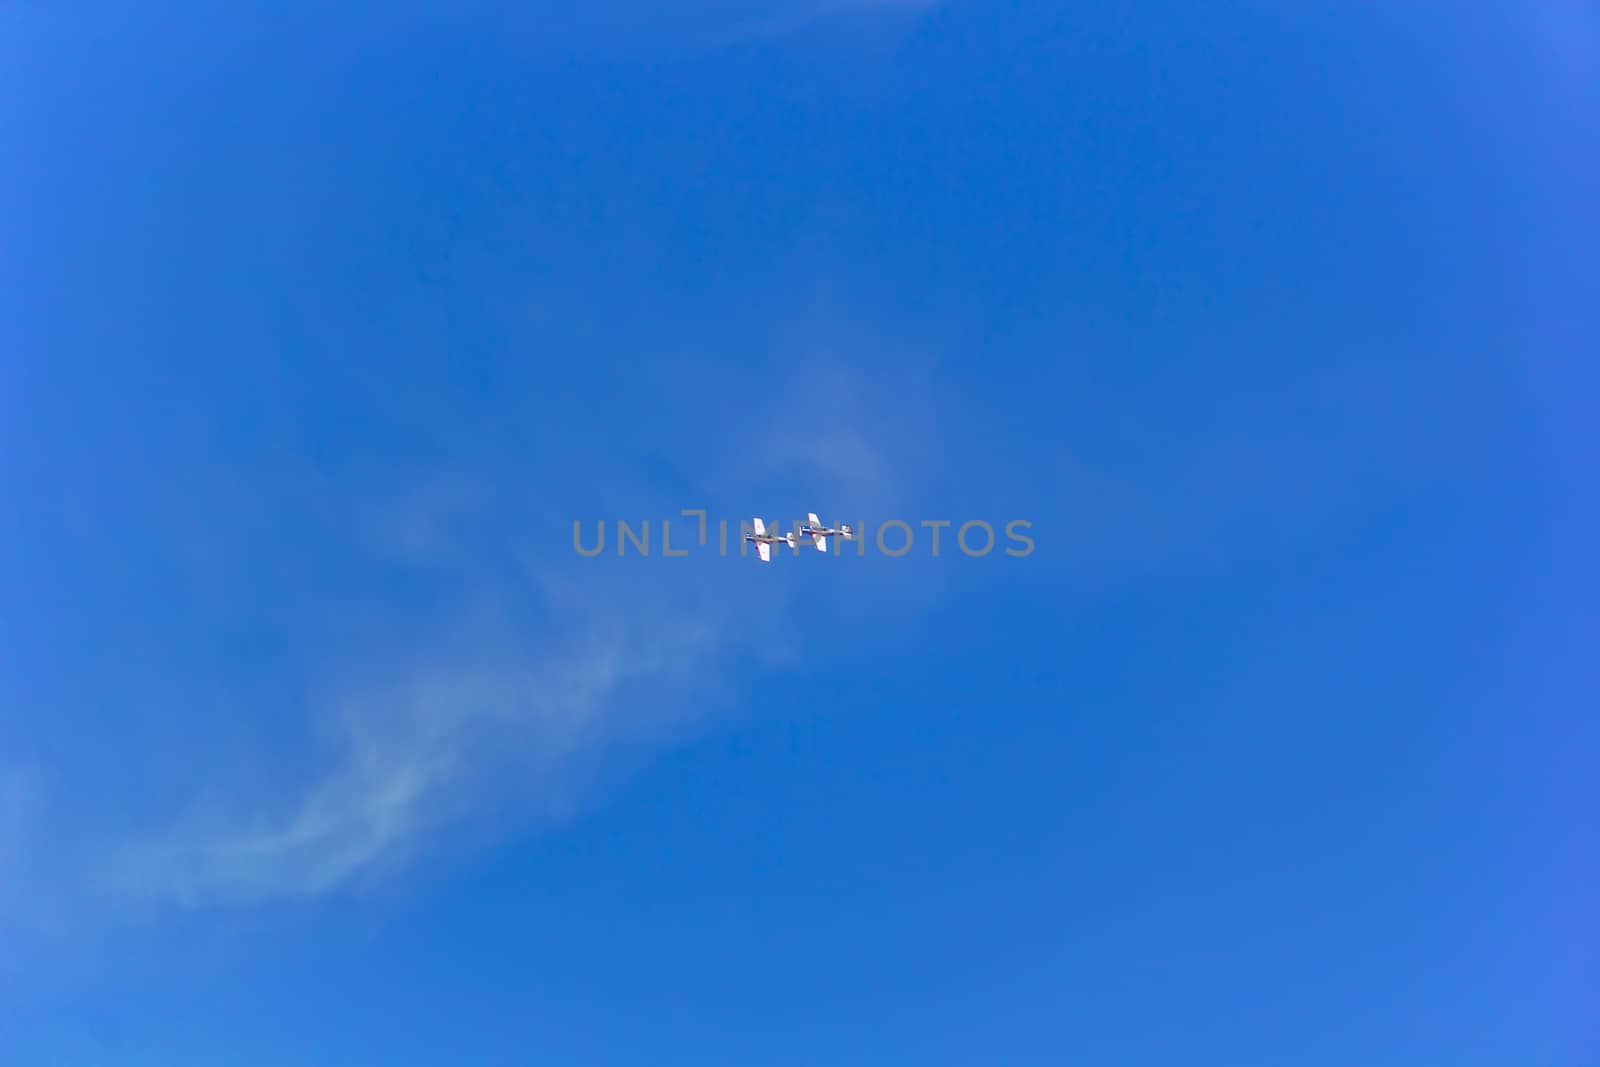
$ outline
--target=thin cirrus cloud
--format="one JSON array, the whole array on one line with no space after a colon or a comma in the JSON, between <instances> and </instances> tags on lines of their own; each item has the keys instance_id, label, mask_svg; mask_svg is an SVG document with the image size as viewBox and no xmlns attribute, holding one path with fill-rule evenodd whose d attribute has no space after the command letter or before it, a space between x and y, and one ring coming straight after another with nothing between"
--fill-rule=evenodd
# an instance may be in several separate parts
<instances>
[{"instance_id":1,"label":"thin cirrus cloud","mask_svg":"<svg viewBox=\"0 0 1600 1067\"><path fill-rule=\"evenodd\" d=\"M702 673L715 669L728 639L714 617L676 618L670 627L653 614L619 613L586 626L541 656L508 654L475 662L425 662L331 703L319 716L329 725L331 757L325 770L268 815L252 813L213 795L197 806L179 826L122 854L118 875L124 886L194 905L308 896L369 885L417 860L437 831L514 798L525 817L558 813L569 773L613 741L671 726L670 696L655 708L629 697L639 682L693 684Z\"/></svg>"},{"instance_id":2,"label":"thin cirrus cloud","mask_svg":"<svg viewBox=\"0 0 1600 1067\"><path fill-rule=\"evenodd\" d=\"M214 775L176 820L115 850L104 874L119 894L195 907L238 905L369 890L461 842L514 834L569 816L587 801L623 752L640 752L699 728L733 699L740 664L793 657L795 639L782 628L783 586L775 582L757 618L741 609L739 560L706 555L684 566L640 566L641 561L580 560L572 554L564 528L558 556L534 555L517 579L475 567L451 535L450 507L473 496L466 476L441 489L422 488L373 543L414 563L429 559L471 589L458 613L415 645L385 650L339 672L306 716L313 732L294 747L316 752L309 769L284 769L263 795L229 787L227 775ZM782 392L763 424L792 430L805 447L761 451L755 471L736 471L710 495L726 501L753 475L842 488L852 494L888 493L905 481L872 428L902 425L877 405L887 393L859 376L823 374L810 389ZM532 614L508 609L519 602L537 605Z\"/></svg>"}]
</instances>

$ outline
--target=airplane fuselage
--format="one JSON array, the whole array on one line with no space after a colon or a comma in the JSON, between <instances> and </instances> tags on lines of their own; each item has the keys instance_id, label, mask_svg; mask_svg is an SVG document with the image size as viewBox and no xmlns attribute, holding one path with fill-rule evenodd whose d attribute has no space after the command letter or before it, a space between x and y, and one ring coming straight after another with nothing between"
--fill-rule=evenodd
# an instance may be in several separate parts
<instances>
[{"instance_id":1,"label":"airplane fuselage","mask_svg":"<svg viewBox=\"0 0 1600 1067\"><path fill-rule=\"evenodd\" d=\"M771 545L786 545L792 549L798 550L800 538L807 536L819 551L827 552L825 538L830 536L853 539L855 533L847 524L836 528L824 526L816 513L810 513L807 522L800 524L794 532L781 535L767 532L764 521L758 517L754 521L754 529L743 537L744 542L757 544L762 561L770 561Z\"/></svg>"}]
</instances>

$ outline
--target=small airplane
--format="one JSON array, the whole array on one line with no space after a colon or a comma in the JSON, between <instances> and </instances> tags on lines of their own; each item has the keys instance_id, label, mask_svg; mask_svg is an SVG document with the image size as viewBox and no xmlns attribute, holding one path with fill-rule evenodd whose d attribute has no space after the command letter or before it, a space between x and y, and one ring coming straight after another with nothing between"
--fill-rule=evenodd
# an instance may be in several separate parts
<instances>
[{"instance_id":1,"label":"small airplane","mask_svg":"<svg viewBox=\"0 0 1600 1067\"><path fill-rule=\"evenodd\" d=\"M800 533L804 536L810 536L820 552L827 552L827 545L825 539L830 536L838 536L845 540L853 540L855 536L853 528L848 524L841 523L837 528L824 526L816 513L808 513L808 523L801 526Z\"/></svg>"},{"instance_id":2,"label":"small airplane","mask_svg":"<svg viewBox=\"0 0 1600 1067\"><path fill-rule=\"evenodd\" d=\"M753 534L745 535L744 541L755 543L761 561L770 562L772 544L786 544L792 549L798 548L796 534L792 531L785 535L767 534L764 520L756 516L753 520Z\"/></svg>"}]
</instances>

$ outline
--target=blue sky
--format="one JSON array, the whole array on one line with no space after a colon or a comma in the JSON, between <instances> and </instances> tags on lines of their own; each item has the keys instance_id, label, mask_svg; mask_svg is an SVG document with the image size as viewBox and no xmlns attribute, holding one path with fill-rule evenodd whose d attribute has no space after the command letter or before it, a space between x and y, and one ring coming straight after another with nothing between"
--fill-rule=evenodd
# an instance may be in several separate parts
<instances>
[{"instance_id":1,"label":"blue sky","mask_svg":"<svg viewBox=\"0 0 1600 1067\"><path fill-rule=\"evenodd\" d=\"M420 4L10 5L0 17L0 336L0 1065L745 1064L1509 1065L1579 1067L1600 1057L1595 686L1596 278L1600 20L1578 0L1406 6L969 3L597 3L582 15L485 1L441 11ZM741 558L659 555L660 521L688 544L694 507L734 524L753 514L920 527L907 556ZM933 556L925 521L1031 522L1032 555ZM572 525L652 521L654 555L578 557Z\"/></svg>"}]
</instances>

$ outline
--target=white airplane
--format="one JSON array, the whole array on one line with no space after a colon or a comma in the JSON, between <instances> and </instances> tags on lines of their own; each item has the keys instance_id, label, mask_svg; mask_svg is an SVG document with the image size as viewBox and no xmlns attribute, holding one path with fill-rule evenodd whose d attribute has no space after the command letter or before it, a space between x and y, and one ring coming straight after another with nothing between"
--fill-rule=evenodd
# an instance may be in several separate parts
<instances>
[{"instance_id":1,"label":"white airplane","mask_svg":"<svg viewBox=\"0 0 1600 1067\"><path fill-rule=\"evenodd\" d=\"M853 528L848 524L841 523L837 528L828 527L824 526L816 513L808 513L808 523L803 525L800 530L801 534L812 538L818 550L822 552L827 552L827 545L825 539L830 536L837 536L847 540L852 540L855 536Z\"/></svg>"},{"instance_id":2,"label":"white airplane","mask_svg":"<svg viewBox=\"0 0 1600 1067\"><path fill-rule=\"evenodd\" d=\"M772 544L786 544L792 549L797 547L796 535L793 531L785 535L767 534L764 520L756 516L753 520L753 534L745 535L744 541L755 543L761 561L770 562Z\"/></svg>"}]
</instances>

